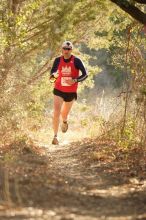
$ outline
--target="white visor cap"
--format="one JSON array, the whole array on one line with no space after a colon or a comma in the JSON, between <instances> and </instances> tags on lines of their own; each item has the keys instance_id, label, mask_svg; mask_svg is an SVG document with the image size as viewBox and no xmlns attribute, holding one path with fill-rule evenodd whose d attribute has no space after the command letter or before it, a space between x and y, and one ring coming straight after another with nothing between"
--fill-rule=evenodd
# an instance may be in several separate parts
<instances>
[{"instance_id":1,"label":"white visor cap","mask_svg":"<svg viewBox=\"0 0 146 220\"><path fill-rule=\"evenodd\" d=\"M63 41L62 48L64 47L73 49L73 44L69 41L65 41L64 43Z\"/></svg>"}]
</instances>

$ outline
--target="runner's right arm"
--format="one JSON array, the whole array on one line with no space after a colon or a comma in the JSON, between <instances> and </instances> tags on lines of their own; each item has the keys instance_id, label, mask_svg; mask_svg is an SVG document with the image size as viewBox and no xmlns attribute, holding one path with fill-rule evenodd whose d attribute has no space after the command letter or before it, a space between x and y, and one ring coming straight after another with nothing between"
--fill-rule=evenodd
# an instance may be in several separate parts
<instances>
[{"instance_id":1,"label":"runner's right arm","mask_svg":"<svg viewBox=\"0 0 146 220\"><path fill-rule=\"evenodd\" d=\"M50 75L53 75L53 73L57 72L60 60L60 57L57 57L54 61L53 65L51 69Z\"/></svg>"}]
</instances>

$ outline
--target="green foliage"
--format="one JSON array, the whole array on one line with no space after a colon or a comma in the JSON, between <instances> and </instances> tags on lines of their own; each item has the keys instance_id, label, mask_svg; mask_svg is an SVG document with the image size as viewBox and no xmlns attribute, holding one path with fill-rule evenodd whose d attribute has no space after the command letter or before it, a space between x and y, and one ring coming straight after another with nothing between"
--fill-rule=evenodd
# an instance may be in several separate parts
<instances>
[{"instance_id":1,"label":"green foliage","mask_svg":"<svg viewBox=\"0 0 146 220\"><path fill-rule=\"evenodd\" d=\"M80 92L87 88L92 88L94 85L94 76L100 72L102 67L99 63L111 65L116 67L113 73L117 79L118 84L121 79L121 72L124 68L125 55L123 55L127 47L127 41L125 44L125 35L127 32L127 27L132 24L128 16L114 5L110 5L109 1L95 0L78 1L74 0L70 1L44 0L33 0L17 1L1 0L0 10L2 14L0 24L1 32L0 39L1 45L0 50L1 56L0 68L1 66L0 87L1 97L2 97L0 109L2 120L1 126L2 136L11 134L7 131L14 130L14 137L18 130L23 130L23 124L26 119L30 117L39 121L41 121L49 99L52 99L51 94L52 88L49 83L49 70L55 56L60 55L60 44L66 39L71 40L76 45L75 52L76 56L80 51L81 59L85 62L89 75L88 79L80 87ZM132 41L129 47L133 48L133 45L138 48L142 46L144 41L142 35L140 43L137 39L137 30L141 26L136 24L131 35ZM100 56L98 64L95 52L102 48L108 51L109 58L106 60L105 56ZM92 53L87 55L80 49L83 43L90 49ZM95 66L91 65L91 56L94 60ZM127 63L130 68L130 58ZM143 66L139 60L138 65ZM132 66L131 71L134 70ZM137 70L139 68L137 64Z\"/></svg>"},{"instance_id":2,"label":"green foliage","mask_svg":"<svg viewBox=\"0 0 146 220\"><path fill-rule=\"evenodd\" d=\"M132 118L128 118L127 116L127 121L126 125L122 134L122 137L121 134L119 138L118 139L118 143L120 147L121 145L121 147L126 149L127 148L132 146L135 141L135 133L136 123L134 119Z\"/></svg>"},{"instance_id":3,"label":"green foliage","mask_svg":"<svg viewBox=\"0 0 146 220\"><path fill-rule=\"evenodd\" d=\"M141 89L141 93L145 96L146 96L146 85L144 85Z\"/></svg>"}]
</instances>

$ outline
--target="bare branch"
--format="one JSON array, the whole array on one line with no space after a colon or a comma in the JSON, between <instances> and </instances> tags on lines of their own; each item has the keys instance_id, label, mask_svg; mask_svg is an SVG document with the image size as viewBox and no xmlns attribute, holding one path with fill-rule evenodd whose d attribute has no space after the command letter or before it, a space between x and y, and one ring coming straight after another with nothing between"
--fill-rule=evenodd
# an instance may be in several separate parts
<instances>
[{"instance_id":1,"label":"bare branch","mask_svg":"<svg viewBox=\"0 0 146 220\"><path fill-rule=\"evenodd\" d=\"M146 0L135 0L135 2L142 4L146 4Z\"/></svg>"},{"instance_id":2,"label":"bare branch","mask_svg":"<svg viewBox=\"0 0 146 220\"><path fill-rule=\"evenodd\" d=\"M111 2L115 3L117 5L124 11L130 15L135 19L140 22L140 23L145 25L146 23L146 14L140 10L140 9L133 5L128 2L127 0L123 1L115 0L111 0Z\"/></svg>"}]
</instances>

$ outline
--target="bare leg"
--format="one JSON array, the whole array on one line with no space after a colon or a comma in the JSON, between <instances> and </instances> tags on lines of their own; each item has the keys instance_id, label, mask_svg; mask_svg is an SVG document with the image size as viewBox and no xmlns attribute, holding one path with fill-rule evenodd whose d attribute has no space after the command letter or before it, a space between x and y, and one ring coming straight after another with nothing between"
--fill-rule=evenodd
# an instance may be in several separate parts
<instances>
[{"instance_id":1,"label":"bare leg","mask_svg":"<svg viewBox=\"0 0 146 220\"><path fill-rule=\"evenodd\" d=\"M63 121L67 121L68 115L74 102L74 100L70 102L63 102L62 108L61 109L61 113L62 119Z\"/></svg>"},{"instance_id":2,"label":"bare leg","mask_svg":"<svg viewBox=\"0 0 146 220\"><path fill-rule=\"evenodd\" d=\"M57 135L59 126L59 121L61 112L61 108L63 103L63 99L61 97L54 95L54 108L53 121L53 125L54 135Z\"/></svg>"}]
</instances>

